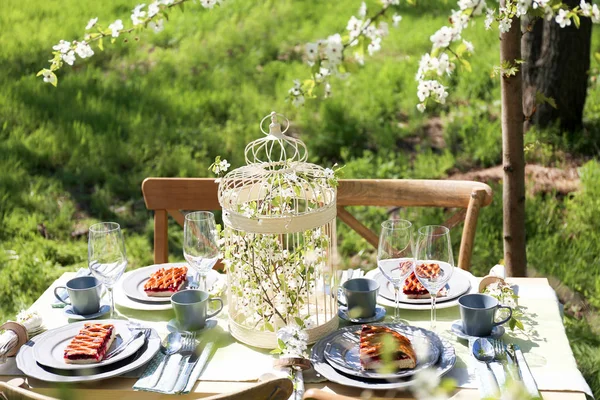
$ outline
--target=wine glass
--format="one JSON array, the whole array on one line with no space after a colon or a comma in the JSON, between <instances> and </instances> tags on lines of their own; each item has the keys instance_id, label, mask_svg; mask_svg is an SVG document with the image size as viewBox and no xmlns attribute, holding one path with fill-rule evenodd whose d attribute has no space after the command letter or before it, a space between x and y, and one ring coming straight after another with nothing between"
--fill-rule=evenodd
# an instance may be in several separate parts
<instances>
[{"instance_id":1,"label":"wine glass","mask_svg":"<svg viewBox=\"0 0 600 400\"><path fill-rule=\"evenodd\" d=\"M185 216L183 253L185 258L199 276L199 289L207 292L206 283L206 278L207 274L213 267L218 259L219 251L217 243L218 237L213 213L206 211L198 211L189 213Z\"/></svg>"},{"instance_id":2,"label":"wine glass","mask_svg":"<svg viewBox=\"0 0 600 400\"><path fill-rule=\"evenodd\" d=\"M114 222L102 222L90 226L88 240L88 265L91 272L94 277L104 284L108 291L111 308L110 318L114 318L114 302L113 289L115 284L123 274L126 268L128 262L127 260L125 246L120 225Z\"/></svg>"},{"instance_id":3,"label":"wine glass","mask_svg":"<svg viewBox=\"0 0 600 400\"><path fill-rule=\"evenodd\" d=\"M434 330L436 323L436 300L440 290L446 285L452 275L454 267L454 263L449 229L444 226L431 225L422 227L418 231L418 235L416 243L416 260L414 266L414 271L417 278L428 291L431 296L431 329Z\"/></svg>"},{"instance_id":4,"label":"wine glass","mask_svg":"<svg viewBox=\"0 0 600 400\"><path fill-rule=\"evenodd\" d=\"M399 314L399 296L401 288L408 275L412 272L414 262L413 253L412 230L412 224L408 221L400 219L392 219L383 222L379 242L377 260L379 269L388 281L393 285L395 294L395 309L393 321L397 323L401 322Z\"/></svg>"}]
</instances>

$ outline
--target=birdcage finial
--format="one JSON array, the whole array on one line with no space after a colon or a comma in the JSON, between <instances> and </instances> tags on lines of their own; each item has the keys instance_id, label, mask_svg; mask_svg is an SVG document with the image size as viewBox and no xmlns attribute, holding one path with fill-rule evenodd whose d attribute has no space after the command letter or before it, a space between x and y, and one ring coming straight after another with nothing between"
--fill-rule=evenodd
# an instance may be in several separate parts
<instances>
[{"instance_id":1,"label":"birdcage finial","mask_svg":"<svg viewBox=\"0 0 600 400\"><path fill-rule=\"evenodd\" d=\"M285 135L290 126L289 120L283 115L273 111L263 118L260 123L260 129L267 136L251 142L247 145L245 150L246 162L250 164L266 162L271 163L275 162L298 161L302 162L307 160L307 152L306 147L301 140ZM278 117L283 118L287 124L282 131L281 126L278 120ZM270 118L269 131L264 130L263 124Z\"/></svg>"}]
</instances>

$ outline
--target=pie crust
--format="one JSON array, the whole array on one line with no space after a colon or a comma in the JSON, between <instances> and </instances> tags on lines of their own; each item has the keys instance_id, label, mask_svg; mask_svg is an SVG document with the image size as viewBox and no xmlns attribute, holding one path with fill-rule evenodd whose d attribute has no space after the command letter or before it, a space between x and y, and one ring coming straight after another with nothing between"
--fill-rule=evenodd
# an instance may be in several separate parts
<instances>
[{"instance_id":1,"label":"pie crust","mask_svg":"<svg viewBox=\"0 0 600 400\"><path fill-rule=\"evenodd\" d=\"M113 324L90 323L86 323L76 336L71 341L64 351L64 362L70 364L88 364L97 363L103 360L115 337L115 328Z\"/></svg>"},{"instance_id":2,"label":"pie crust","mask_svg":"<svg viewBox=\"0 0 600 400\"><path fill-rule=\"evenodd\" d=\"M386 336L391 337L395 346L395 351L391 356L393 364L396 369L412 369L416 367L416 355L409 339L396 331L384 326L363 325L360 334L360 345L359 354L362 367L366 370L378 369L383 366L382 361L382 353L384 345L384 339Z\"/></svg>"},{"instance_id":3,"label":"pie crust","mask_svg":"<svg viewBox=\"0 0 600 400\"><path fill-rule=\"evenodd\" d=\"M426 299L431 297L428 291L421 283L416 276L413 271L405 280L403 288L403 292L407 298L414 299ZM422 264L424 265L419 266L420 270L422 268L425 274L426 274L430 277L434 277L440 273L440 268L438 264L434 263ZM447 290L444 286L438 293L438 297L442 297L447 295Z\"/></svg>"},{"instance_id":4,"label":"pie crust","mask_svg":"<svg viewBox=\"0 0 600 400\"><path fill-rule=\"evenodd\" d=\"M149 280L144 284L144 290L147 295L151 297L169 297L181 289L186 280L188 270L186 266L181 267L161 268L150 276Z\"/></svg>"}]
</instances>

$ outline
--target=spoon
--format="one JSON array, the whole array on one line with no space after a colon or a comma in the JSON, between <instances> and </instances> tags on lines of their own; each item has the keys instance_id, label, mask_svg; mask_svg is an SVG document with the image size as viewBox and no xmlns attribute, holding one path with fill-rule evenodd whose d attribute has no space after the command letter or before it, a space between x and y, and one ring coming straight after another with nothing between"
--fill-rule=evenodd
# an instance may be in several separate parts
<instances>
[{"instance_id":1,"label":"spoon","mask_svg":"<svg viewBox=\"0 0 600 400\"><path fill-rule=\"evenodd\" d=\"M166 365L170 356L176 353L181 349L182 345L182 335L178 332L171 332L161 341L160 346L160 350L165 356L156 370L160 370L156 383L152 386L155 387L159 383L163 373Z\"/></svg>"},{"instance_id":2,"label":"spoon","mask_svg":"<svg viewBox=\"0 0 600 400\"><path fill-rule=\"evenodd\" d=\"M495 389L493 390L499 389L499 384L497 379L492 369L491 368L490 363L494 361L495 353L494 348L492 344L488 339L484 338L477 338L474 343L472 349L473 354L476 359L486 364L487 368L491 373L495 383Z\"/></svg>"}]
</instances>

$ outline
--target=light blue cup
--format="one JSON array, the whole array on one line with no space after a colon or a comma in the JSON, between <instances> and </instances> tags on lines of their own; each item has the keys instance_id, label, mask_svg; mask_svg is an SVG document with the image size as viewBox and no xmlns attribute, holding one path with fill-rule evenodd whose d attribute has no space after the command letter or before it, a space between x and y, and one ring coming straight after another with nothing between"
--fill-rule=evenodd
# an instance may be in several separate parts
<instances>
[{"instance_id":1,"label":"light blue cup","mask_svg":"<svg viewBox=\"0 0 600 400\"><path fill-rule=\"evenodd\" d=\"M54 292L55 296L59 301L72 306L75 313L81 315L89 315L98 312L100 307L101 289L101 282L93 276L83 276L70 279L65 286L55 287ZM70 302L62 299L58 294L58 290L65 288L69 296Z\"/></svg>"},{"instance_id":2,"label":"light blue cup","mask_svg":"<svg viewBox=\"0 0 600 400\"><path fill-rule=\"evenodd\" d=\"M512 309L507 306L500 305L497 299L489 295L483 294L468 294L463 296L459 299L459 303L463 329L464 333L470 336L485 337L491 335L492 329L496 326L501 325L509 321L512 315ZM500 322L495 322L496 311L502 308L509 309L509 316Z\"/></svg>"}]
</instances>

